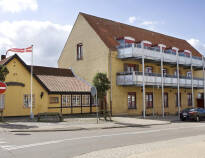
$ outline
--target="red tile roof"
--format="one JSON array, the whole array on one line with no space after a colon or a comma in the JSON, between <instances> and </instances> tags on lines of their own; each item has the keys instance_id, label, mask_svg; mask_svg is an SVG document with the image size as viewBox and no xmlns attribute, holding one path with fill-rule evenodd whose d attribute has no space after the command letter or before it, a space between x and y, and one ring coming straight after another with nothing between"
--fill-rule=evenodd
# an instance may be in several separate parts
<instances>
[{"instance_id":1,"label":"red tile roof","mask_svg":"<svg viewBox=\"0 0 205 158\"><path fill-rule=\"evenodd\" d=\"M39 66L33 66L33 76L48 92L52 92L59 93L63 92L67 93L72 92L90 92L91 88L91 86L87 83L81 80L74 76L73 72L69 69L58 68ZM0 65L5 65L7 64L14 58L18 59L25 67L30 73L31 67L32 66L26 64L17 54L14 55L9 57L1 61L0 60Z\"/></svg>"},{"instance_id":2,"label":"red tile roof","mask_svg":"<svg viewBox=\"0 0 205 158\"><path fill-rule=\"evenodd\" d=\"M152 44L163 44L167 46L168 47L176 47L180 49L181 50L188 50L192 52L193 56L197 56L201 57L201 54L186 41L185 40L169 36L159 33L140 28L121 23L106 19L90 15L84 13L80 13L87 21L96 32L102 40L107 46L109 48L112 50L116 50L116 46L120 45L119 44L115 39L121 37L129 36L135 38L136 41L140 41L145 40L152 42Z\"/></svg>"},{"instance_id":3,"label":"red tile roof","mask_svg":"<svg viewBox=\"0 0 205 158\"><path fill-rule=\"evenodd\" d=\"M73 72L69 69L61 68L48 67L40 66L33 66L33 73L36 75L44 75L57 76L61 76L74 77L74 76ZM29 68L30 70L30 65L28 66Z\"/></svg>"},{"instance_id":4,"label":"red tile roof","mask_svg":"<svg viewBox=\"0 0 205 158\"><path fill-rule=\"evenodd\" d=\"M51 92L90 92L91 88L88 84L75 77L56 76L45 75L37 75L37 76L41 81L49 90Z\"/></svg>"}]
</instances>

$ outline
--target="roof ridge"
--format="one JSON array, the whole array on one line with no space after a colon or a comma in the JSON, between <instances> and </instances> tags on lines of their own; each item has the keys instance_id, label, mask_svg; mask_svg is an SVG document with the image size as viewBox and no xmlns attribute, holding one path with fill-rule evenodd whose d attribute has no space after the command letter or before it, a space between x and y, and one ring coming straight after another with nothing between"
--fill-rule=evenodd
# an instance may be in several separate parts
<instances>
[{"instance_id":1,"label":"roof ridge","mask_svg":"<svg viewBox=\"0 0 205 158\"><path fill-rule=\"evenodd\" d=\"M108 19L101 17L100 17L93 15L81 12L79 12L79 14L93 17L104 20L109 21L116 23L122 24L123 25L127 25L127 26L139 29L146 31L153 32L151 33L156 33L161 35L173 38L181 40L185 41L187 41L181 38L176 37L162 33L154 31L139 27L124 23L117 21L113 21L115 20Z\"/></svg>"},{"instance_id":2,"label":"roof ridge","mask_svg":"<svg viewBox=\"0 0 205 158\"><path fill-rule=\"evenodd\" d=\"M68 68L61 68L55 67L45 66L37 65L33 65L33 67L47 68L59 69L64 70L71 70ZM32 65L26 65L30 67Z\"/></svg>"}]
</instances>

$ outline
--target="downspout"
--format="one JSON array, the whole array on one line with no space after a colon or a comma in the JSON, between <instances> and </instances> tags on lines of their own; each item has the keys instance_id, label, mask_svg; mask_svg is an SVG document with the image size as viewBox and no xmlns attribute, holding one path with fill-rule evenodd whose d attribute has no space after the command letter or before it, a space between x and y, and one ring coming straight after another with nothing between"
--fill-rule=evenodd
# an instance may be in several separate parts
<instances>
[{"instance_id":1,"label":"downspout","mask_svg":"<svg viewBox=\"0 0 205 158\"><path fill-rule=\"evenodd\" d=\"M191 54L191 82L192 96L192 106L194 109L194 93L193 80L193 72L192 59L192 52Z\"/></svg>"},{"instance_id":2,"label":"downspout","mask_svg":"<svg viewBox=\"0 0 205 158\"><path fill-rule=\"evenodd\" d=\"M110 49L109 50L109 69L110 83L110 113L112 117L112 54L110 53L112 53Z\"/></svg>"}]
</instances>

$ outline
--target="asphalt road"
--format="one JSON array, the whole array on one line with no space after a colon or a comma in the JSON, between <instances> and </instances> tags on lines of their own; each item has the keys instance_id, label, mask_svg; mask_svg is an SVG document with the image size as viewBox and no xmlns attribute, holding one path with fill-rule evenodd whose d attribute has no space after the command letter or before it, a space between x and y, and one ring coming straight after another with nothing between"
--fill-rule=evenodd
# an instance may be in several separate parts
<instances>
[{"instance_id":1,"label":"asphalt road","mask_svg":"<svg viewBox=\"0 0 205 158\"><path fill-rule=\"evenodd\" d=\"M82 131L53 132L44 132L22 133L0 132L0 158L38 158L68 158L86 153L93 151L110 148L125 146L129 145L140 144L159 141L192 136L203 135L205 134L205 122L196 123L194 122L189 122L183 123L179 122L166 125L159 125L136 127L107 129Z\"/></svg>"}]
</instances>

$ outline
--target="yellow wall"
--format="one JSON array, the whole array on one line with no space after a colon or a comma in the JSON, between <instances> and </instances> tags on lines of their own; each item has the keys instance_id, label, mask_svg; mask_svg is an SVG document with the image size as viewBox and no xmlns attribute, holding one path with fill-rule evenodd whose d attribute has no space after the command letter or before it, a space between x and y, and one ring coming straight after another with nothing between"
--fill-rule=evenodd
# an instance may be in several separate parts
<instances>
[{"instance_id":1,"label":"yellow wall","mask_svg":"<svg viewBox=\"0 0 205 158\"><path fill-rule=\"evenodd\" d=\"M4 82L17 82L21 83L25 85L24 87L20 86L13 85L7 86L7 89L5 93L5 106L3 114L5 116L26 116L30 115L30 107L24 107L24 94L30 94L30 74L26 68L15 58L14 58L6 65L9 71L9 73L6 77L6 81ZM48 112L61 112L61 108L55 108L51 109L48 107L60 107L61 105L61 95L59 94L53 95L55 94L48 94L48 93L40 84L34 77L33 80L33 93L35 96L35 103L33 106L33 112L35 116L39 113ZM58 97L59 99L59 103L50 103L50 97ZM62 111L63 114L71 114L71 108L64 108ZM77 107L73 108L73 114L77 113L81 113L81 107ZM90 111L90 107L83 107L82 109L82 113L89 113ZM41 99L41 93L43 93L43 97ZM95 107L93 107L93 112L95 111Z\"/></svg>"},{"instance_id":2,"label":"yellow wall","mask_svg":"<svg viewBox=\"0 0 205 158\"><path fill-rule=\"evenodd\" d=\"M118 72L123 72L124 70L124 63L135 64L139 64L139 71L142 71L142 65L140 61L128 60L124 61L124 60L117 59L117 52L112 52L112 102L113 114L128 114L141 115L143 110L142 95L142 89L141 87L129 86L117 86L116 79L117 75L115 74ZM146 87L146 92L153 92L153 99L154 109L146 109L147 114L152 114L154 110L155 115L156 114L162 114L161 93L161 88L153 87ZM165 108L165 112L171 114L176 114L178 110L178 107L176 107L176 100L175 93L177 93L177 88L165 88L164 91L168 93L168 103L169 107ZM188 89L180 88L181 96L181 108L183 109L187 107L188 107L188 103L187 94L191 93L191 89ZM127 101L128 92L136 92L136 98L137 110L135 109L128 109L128 99ZM153 73L161 73L160 65L145 62L145 67L148 66L152 66L153 68ZM167 68L168 72L166 74L173 75L176 68L176 67L165 65L164 64L164 68ZM186 69L182 67L180 67L180 74L186 77L186 73L191 70L190 69ZM194 90L195 106L197 105L197 101L196 101L198 90ZM198 73L194 73L194 77L198 77Z\"/></svg>"},{"instance_id":3,"label":"yellow wall","mask_svg":"<svg viewBox=\"0 0 205 158\"><path fill-rule=\"evenodd\" d=\"M109 50L93 29L91 27L81 14L79 15L73 28L66 43L64 48L58 61L58 67L62 68L66 68L71 67L75 74L79 76L84 79L90 83L92 83L93 78L97 72L103 72L108 73L108 54ZM77 44L82 42L83 46L83 60L76 60L77 48Z\"/></svg>"},{"instance_id":4,"label":"yellow wall","mask_svg":"<svg viewBox=\"0 0 205 158\"><path fill-rule=\"evenodd\" d=\"M24 96L24 94L30 94L30 74L22 64L15 58L13 60L6 65L9 71L9 73L6 77L6 81L4 82L19 82L25 84L25 87L17 86L9 86L7 87L7 91L5 93L5 103L4 116L19 116L30 115L30 108L25 108L23 104ZM46 112L47 110L48 101L48 97L47 93L43 87L34 79L33 80L33 93L35 96L35 104L33 108L33 112L35 115L39 112ZM39 97L42 91L44 93L43 98Z\"/></svg>"},{"instance_id":5,"label":"yellow wall","mask_svg":"<svg viewBox=\"0 0 205 158\"><path fill-rule=\"evenodd\" d=\"M110 106L111 94L112 91L112 110L113 114L141 114L142 110L142 95L141 88L133 86L127 87L117 86L116 81L116 72L124 72L124 63L139 64L139 71L142 71L142 66L139 61L130 60L128 61L124 61L117 58L117 52L115 51L111 52L111 59L109 49L105 45L96 33L83 17L84 16L79 15L72 30L58 61L58 66L64 68L72 67L75 74L89 82L92 83L93 78L97 72L103 72L107 73L109 79L111 80L112 84L111 90L108 91L107 96L108 103L108 107ZM175 105L175 93L177 93L177 89L171 88L165 88L165 92L169 92L169 108L164 111L174 114L177 112L177 108ZM137 110L128 110L127 101L127 92L137 92ZM154 87L154 111L160 114L161 112L161 89ZM83 44L83 60L76 61L76 46L79 42ZM182 108L187 107L187 93L191 93L191 89L186 90L181 88L182 96ZM153 66L153 73L161 73L160 65L145 62L145 66ZM177 65L173 66L167 65L165 63L164 67L168 70L167 74L173 75ZM190 69L184 68L180 66L180 75L185 76ZM201 77L201 71L194 72L194 77ZM196 97L199 90L194 90L195 94L195 106L197 102ZM146 91L152 91L153 88L146 88ZM148 109L147 112L152 114L152 109Z\"/></svg>"}]
</instances>

